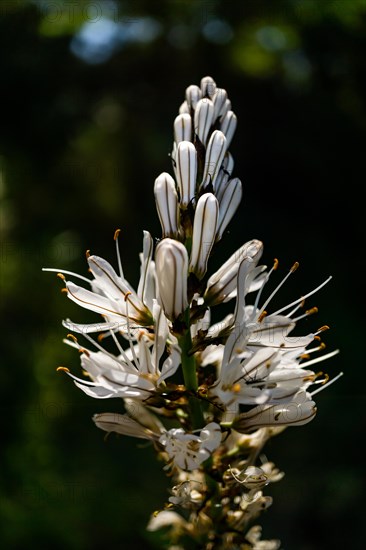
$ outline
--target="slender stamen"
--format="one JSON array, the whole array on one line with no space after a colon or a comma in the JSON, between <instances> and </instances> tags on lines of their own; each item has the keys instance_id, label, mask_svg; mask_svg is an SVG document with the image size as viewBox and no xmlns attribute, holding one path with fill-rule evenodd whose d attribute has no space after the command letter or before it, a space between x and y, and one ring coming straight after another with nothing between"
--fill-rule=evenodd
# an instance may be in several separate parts
<instances>
[{"instance_id":1,"label":"slender stamen","mask_svg":"<svg viewBox=\"0 0 366 550\"><path fill-rule=\"evenodd\" d=\"M308 310L303 314L295 318L291 319L294 322L296 322L300 320L318 312L318 308L316 307L314 307Z\"/></svg>"},{"instance_id":2,"label":"slender stamen","mask_svg":"<svg viewBox=\"0 0 366 550\"><path fill-rule=\"evenodd\" d=\"M299 358L305 358L311 354L312 353L323 350L326 348L326 344L323 342L321 342L320 345L314 348L306 349L306 352L304 353L304 357L301 355L300 354Z\"/></svg>"},{"instance_id":3,"label":"slender stamen","mask_svg":"<svg viewBox=\"0 0 366 550\"><path fill-rule=\"evenodd\" d=\"M98 350L107 355L113 360L116 362L119 368L122 368L121 364L117 357L104 348L97 342L87 333L83 333L83 335L91 344L95 346ZM73 344L65 338L64 342L73 347L78 347L76 348L80 350L81 346L77 343ZM126 362L136 370L136 368L127 357L124 356ZM69 338L73 335L68 335Z\"/></svg>"},{"instance_id":4,"label":"slender stamen","mask_svg":"<svg viewBox=\"0 0 366 550\"><path fill-rule=\"evenodd\" d=\"M255 317L258 306L262 293L262 292L270 277L273 272L273 271L277 270L278 266L278 262L279 264L277 257L276 259L275 257L273 266L268 273L264 281L257 294L255 302L253 308L253 313L252 318L254 318Z\"/></svg>"},{"instance_id":5,"label":"slender stamen","mask_svg":"<svg viewBox=\"0 0 366 550\"><path fill-rule=\"evenodd\" d=\"M298 262L295 262L288 273L274 290L272 293L263 305L260 310L259 315L260 316L261 314L265 309L275 295L280 289L284 284L290 276L290 275L296 271L299 265Z\"/></svg>"},{"instance_id":6,"label":"slender stamen","mask_svg":"<svg viewBox=\"0 0 366 550\"><path fill-rule=\"evenodd\" d=\"M332 384L336 381L342 376L343 376L343 372L340 372L337 376L320 387L313 391L309 393L313 396L321 391L327 387Z\"/></svg>"},{"instance_id":7,"label":"slender stamen","mask_svg":"<svg viewBox=\"0 0 366 550\"><path fill-rule=\"evenodd\" d=\"M301 297L273 313L271 314L273 315L277 315L281 313L291 307L297 304L302 302L309 297L317 292L324 286L332 279L332 275L316 288L304 296Z\"/></svg>"},{"instance_id":8,"label":"slender stamen","mask_svg":"<svg viewBox=\"0 0 366 550\"><path fill-rule=\"evenodd\" d=\"M129 296L132 292L127 292L124 298L124 300L126 304L126 313L127 331L128 339L133 358L137 368L138 368L139 364L132 340L133 338L130 327L129 316L128 306L129 300Z\"/></svg>"},{"instance_id":9,"label":"slender stamen","mask_svg":"<svg viewBox=\"0 0 366 550\"><path fill-rule=\"evenodd\" d=\"M292 317L293 314L299 309L304 306L304 300L300 302L292 311L287 314L286 313L286 317ZM276 314L275 312L274 316Z\"/></svg>"},{"instance_id":10,"label":"slender stamen","mask_svg":"<svg viewBox=\"0 0 366 550\"><path fill-rule=\"evenodd\" d=\"M114 234L114 238L116 246L116 252L118 265L119 273L121 278L124 279L124 277L121 259L120 255L119 244L119 235L121 230L117 228Z\"/></svg>"},{"instance_id":11,"label":"slender stamen","mask_svg":"<svg viewBox=\"0 0 366 550\"><path fill-rule=\"evenodd\" d=\"M325 325L321 327L314 333L314 336L316 336L321 333L325 331L330 329L331 328L327 325Z\"/></svg>"},{"instance_id":12,"label":"slender stamen","mask_svg":"<svg viewBox=\"0 0 366 550\"><path fill-rule=\"evenodd\" d=\"M310 366L311 365L318 363L334 356L338 354L340 350L338 349L329 353L303 363L301 363L301 368ZM309 350L309 352L314 351L316 351L316 349L312 349L314 350Z\"/></svg>"},{"instance_id":13,"label":"slender stamen","mask_svg":"<svg viewBox=\"0 0 366 550\"><path fill-rule=\"evenodd\" d=\"M116 336L113 332L114 331L110 331L110 332L115 343L120 353L121 354L128 365L130 367L136 370L137 367L133 364L133 363L128 357L125 351L120 344Z\"/></svg>"},{"instance_id":14,"label":"slender stamen","mask_svg":"<svg viewBox=\"0 0 366 550\"><path fill-rule=\"evenodd\" d=\"M77 278L82 280L90 284L93 282L89 279L83 276L73 272L61 269L51 268L42 268L42 271L50 272L54 272L62 274L70 275Z\"/></svg>"}]
</instances>

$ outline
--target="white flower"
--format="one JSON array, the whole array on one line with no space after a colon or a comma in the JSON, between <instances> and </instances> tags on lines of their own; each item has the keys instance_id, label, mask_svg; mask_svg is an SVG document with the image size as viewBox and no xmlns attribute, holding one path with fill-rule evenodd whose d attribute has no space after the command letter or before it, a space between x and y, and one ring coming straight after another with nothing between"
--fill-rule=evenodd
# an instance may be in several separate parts
<instances>
[{"instance_id":1,"label":"white flower","mask_svg":"<svg viewBox=\"0 0 366 550\"><path fill-rule=\"evenodd\" d=\"M244 359L238 354L234 356L230 363L223 362L218 379L215 383L209 390L209 394L212 398L216 398L234 418L239 411L239 404L248 405L254 405L266 403L271 399L272 394L270 384L266 382L269 373L275 369L281 359L279 351L271 348L263 348L251 354Z\"/></svg>"},{"instance_id":2,"label":"white flower","mask_svg":"<svg viewBox=\"0 0 366 550\"><path fill-rule=\"evenodd\" d=\"M175 512L170 510L163 510L151 518L147 527L147 531L157 531L163 528L168 527L174 532L178 532L181 530L187 529L189 526L188 522L186 522L182 516Z\"/></svg>"},{"instance_id":3,"label":"white flower","mask_svg":"<svg viewBox=\"0 0 366 550\"><path fill-rule=\"evenodd\" d=\"M252 527L251 527L246 536L247 540L251 543L253 550L278 550L281 545L280 541L276 540L260 540L261 538L262 528L257 525Z\"/></svg>"},{"instance_id":4,"label":"white flower","mask_svg":"<svg viewBox=\"0 0 366 550\"><path fill-rule=\"evenodd\" d=\"M311 421L314 417L316 413L316 408L315 403L312 399L310 394L301 389L290 401L284 404L272 405L260 405L250 410L249 412L240 414L234 422L232 427L238 432L243 433L263 427L270 426L283 426L302 425Z\"/></svg>"},{"instance_id":5,"label":"white flower","mask_svg":"<svg viewBox=\"0 0 366 550\"><path fill-rule=\"evenodd\" d=\"M135 348L130 341L130 350L124 351L113 332L111 334L119 351L119 355L115 355L107 351L85 334L85 336L100 350L95 352L80 346L74 336L69 344L81 351L81 364L83 369L89 376L88 380L82 379L73 375L66 369L67 374L73 378L76 385L85 393L94 398L103 399L115 397L132 398L139 400L146 400L155 395L163 381L175 373L181 362L180 349L174 336L170 335L166 319L160 306L155 302L153 309L155 333L153 343L144 331L139 331L137 338L137 344ZM171 352L160 367L160 361L166 348L168 337L170 341L169 348Z\"/></svg>"},{"instance_id":6,"label":"white flower","mask_svg":"<svg viewBox=\"0 0 366 550\"><path fill-rule=\"evenodd\" d=\"M263 252L263 245L261 241L255 240L251 240L243 245L222 265L220 269L216 272L208 279L207 286L204 296L205 301L207 305L214 305L222 302L226 302L236 296L237 292L237 281L239 266L244 262L246 274L254 270ZM264 274L260 279L252 278L251 284L246 286L246 291L249 292L256 290L261 287L267 274ZM262 267L255 271L255 275L259 275L266 268ZM242 266L242 271L245 269Z\"/></svg>"},{"instance_id":7,"label":"white flower","mask_svg":"<svg viewBox=\"0 0 366 550\"><path fill-rule=\"evenodd\" d=\"M201 431L199 436L197 435L186 433L183 429L179 428L170 429L160 437L159 441L164 447L167 454L174 465L184 470L193 470L198 468L206 460L210 457L212 452L220 445L222 436L219 424L212 422L205 426Z\"/></svg>"},{"instance_id":8,"label":"white flower","mask_svg":"<svg viewBox=\"0 0 366 550\"><path fill-rule=\"evenodd\" d=\"M154 267L151 262L153 247L153 242L150 234L144 230L143 253L140 257L141 261L141 273L137 293L131 286L123 274L118 247L117 252L120 274L118 275L110 264L101 257L94 255L89 255L87 259L90 271L93 276L92 280L88 279L77 274L62 270L46 269L46 271L58 271L65 282L67 297L82 307L100 314L105 318L103 322L85 325L75 324L70 321L64 323L68 329L86 333L107 331L112 330L127 333L133 328L152 325L153 321L151 310L155 291L154 286ZM86 289L66 279L64 274L73 276L89 283L92 290Z\"/></svg>"},{"instance_id":9,"label":"white flower","mask_svg":"<svg viewBox=\"0 0 366 550\"><path fill-rule=\"evenodd\" d=\"M168 501L177 506L180 506L184 508L190 508L199 504L203 501L204 496L200 490L202 491L203 487L204 487L202 483L194 480L187 480L182 482L177 485L172 487L172 495Z\"/></svg>"}]
</instances>

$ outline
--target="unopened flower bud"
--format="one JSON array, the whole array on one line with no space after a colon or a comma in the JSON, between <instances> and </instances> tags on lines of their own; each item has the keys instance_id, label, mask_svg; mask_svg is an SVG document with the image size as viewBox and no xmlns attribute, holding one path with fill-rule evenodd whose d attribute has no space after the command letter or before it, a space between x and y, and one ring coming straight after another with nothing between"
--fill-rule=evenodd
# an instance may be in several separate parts
<instances>
[{"instance_id":1,"label":"unopened flower bud","mask_svg":"<svg viewBox=\"0 0 366 550\"><path fill-rule=\"evenodd\" d=\"M203 97L207 96L211 98L214 94L216 90L216 83L213 79L212 77L208 76L202 78L200 83L201 87L202 95Z\"/></svg>"},{"instance_id":2,"label":"unopened flower bud","mask_svg":"<svg viewBox=\"0 0 366 550\"><path fill-rule=\"evenodd\" d=\"M194 116L194 130L201 142L205 145L207 139L208 133L213 123L214 115L214 105L212 101L207 98L202 98L197 104Z\"/></svg>"},{"instance_id":3,"label":"unopened flower bud","mask_svg":"<svg viewBox=\"0 0 366 550\"><path fill-rule=\"evenodd\" d=\"M163 237L175 237L178 233L178 196L175 187L175 183L173 178L169 174L164 172L155 180L154 191L157 211L161 225Z\"/></svg>"},{"instance_id":4,"label":"unopened flower bud","mask_svg":"<svg viewBox=\"0 0 366 550\"><path fill-rule=\"evenodd\" d=\"M161 240L156 249L155 256L155 262L159 294L159 300L164 310L166 316L173 322L188 307L187 292L188 256L187 251L183 244L178 241L168 238Z\"/></svg>"},{"instance_id":5,"label":"unopened flower bud","mask_svg":"<svg viewBox=\"0 0 366 550\"><path fill-rule=\"evenodd\" d=\"M184 113L186 114L181 114L176 117L174 121L174 139L177 144L183 141L191 141L192 137L192 120L190 114Z\"/></svg>"},{"instance_id":6,"label":"unopened flower bud","mask_svg":"<svg viewBox=\"0 0 366 550\"><path fill-rule=\"evenodd\" d=\"M183 114L185 113L189 114L189 107L186 100L180 105L179 110L179 114Z\"/></svg>"},{"instance_id":7,"label":"unopened flower bud","mask_svg":"<svg viewBox=\"0 0 366 550\"><path fill-rule=\"evenodd\" d=\"M237 178L229 180L225 187L224 191L219 202L219 218L217 232L217 240L220 240L227 226L231 220L235 213L241 201L242 197L242 188L241 181Z\"/></svg>"},{"instance_id":8,"label":"unopened flower bud","mask_svg":"<svg viewBox=\"0 0 366 550\"><path fill-rule=\"evenodd\" d=\"M214 104L214 116L215 120L222 115L224 108L225 110L227 98L227 94L226 90L221 88L217 88L213 97L212 100Z\"/></svg>"},{"instance_id":9,"label":"unopened flower bud","mask_svg":"<svg viewBox=\"0 0 366 550\"><path fill-rule=\"evenodd\" d=\"M221 131L225 134L227 142L227 146L228 148L230 144L234 135L237 125L237 118L234 112L230 110L226 114L223 118L220 125L221 129Z\"/></svg>"},{"instance_id":10,"label":"unopened flower bud","mask_svg":"<svg viewBox=\"0 0 366 550\"><path fill-rule=\"evenodd\" d=\"M224 134L220 130L215 130L211 136L207 148L205 159L205 163L202 184L203 189L207 187L211 183L215 190L215 183L226 152L226 139Z\"/></svg>"},{"instance_id":11,"label":"unopened flower bud","mask_svg":"<svg viewBox=\"0 0 366 550\"><path fill-rule=\"evenodd\" d=\"M186 141L181 141L178 145L176 155L176 174L179 192L180 194L180 202L183 207L187 207L190 202L195 196L195 191L197 171L197 153L193 143Z\"/></svg>"},{"instance_id":12,"label":"unopened flower bud","mask_svg":"<svg viewBox=\"0 0 366 550\"><path fill-rule=\"evenodd\" d=\"M220 169L215 182L215 194L219 201L222 195L225 188L227 182L231 176L234 168L234 161L231 153L227 152L225 155Z\"/></svg>"},{"instance_id":13,"label":"unopened flower bud","mask_svg":"<svg viewBox=\"0 0 366 550\"><path fill-rule=\"evenodd\" d=\"M232 110L232 105L230 100L228 98L222 108L221 113L221 119L222 121L228 111Z\"/></svg>"},{"instance_id":14,"label":"unopened flower bud","mask_svg":"<svg viewBox=\"0 0 366 550\"><path fill-rule=\"evenodd\" d=\"M190 85L186 90L186 101L189 108L190 109L196 109L197 103L202 97L202 93L200 88L198 86L194 85Z\"/></svg>"},{"instance_id":15,"label":"unopened flower bud","mask_svg":"<svg viewBox=\"0 0 366 550\"><path fill-rule=\"evenodd\" d=\"M219 205L215 196L211 193L206 193L200 197L196 208L193 227L192 246L190 265L190 271L195 273L199 279L203 277L206 272L208 259L213 245L216 238L216 234L219 210Z\"/></svg>"}]
</instances>

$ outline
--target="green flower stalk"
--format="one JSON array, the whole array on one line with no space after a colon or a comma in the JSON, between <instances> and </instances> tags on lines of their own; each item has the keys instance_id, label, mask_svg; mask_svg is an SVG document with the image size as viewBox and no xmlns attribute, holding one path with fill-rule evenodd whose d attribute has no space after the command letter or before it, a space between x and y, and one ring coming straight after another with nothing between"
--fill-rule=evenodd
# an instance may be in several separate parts
<instances>
[{"instance_id":1,"label":"green flower stalk","mask_svg":"<svg viewBox=\"0 0 366 550\"><path fill-rule=\"evenodd\" d=\"M275 311L270 310L272 299L298 268L297 261L271 292L267 288L278 267L277 259L270 269L259 263L263 250L262 242L253 238L231 253L220 269L209 275L210 257L218 242L226 237L226 229L242 199L242 186L238 177L232 177L234 161L228 150L236 128L237 120L226 91L219 88L211 77L204 77L199 85L190 85L173 125L172 174L164 172L156 178L153 192L163 234L155 248L150 233L144 232L140 282L136 291L124 277L118 245L118 230L115 235L117 250L117 271L103 258L88 256L89 278L55 268L64 283L66 296L83 307L101 315L101 322L84 325L67 320L63 323L70 333L66 342L80 351L82 369L88 378L79 377L62 367L84 393L98 399L121 398L121 412L96 414L93 419L99 429L150 441L172 482L168 502L157 504L161 510L150 519L148 530L162 532L162 547L174 549L271 550L281 548L278 540L261 541L261 527L254 523L273 501L264 493L266 485L280 480L283 475L273 463L260 458L266 442L290 426L300 426L311 421L316 413L314 395L335 380L312 370L312 366L335 355L337 351L318 355L324 348L320 335L328 326L302 336L290 336L297 323L318 311L315 307L304 309L307 300L329 282L329 278L314 289ZM233 303L232 311L219 322L211 323L211 310L223 303ZM115 352L107 351L101 343L107 336L115 344ZM69 276L84 281L89 289L68 280Z\"/></svg>"}]
</instances>

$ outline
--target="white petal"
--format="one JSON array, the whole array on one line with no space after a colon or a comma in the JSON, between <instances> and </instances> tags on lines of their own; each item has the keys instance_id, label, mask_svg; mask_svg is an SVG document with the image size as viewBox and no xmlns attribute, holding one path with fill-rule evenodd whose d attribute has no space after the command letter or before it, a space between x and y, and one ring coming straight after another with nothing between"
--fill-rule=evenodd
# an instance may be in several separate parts
<instances>
[{"instance_id":1,"label":"white petal","mask_svg":"<svg viewBox=\"0 0 366 550\"><path fill-rule=\"evenodd\" d=\"M95 422L96 426L105 431L110 432L115 432L121 434L143 439L155 439L156 435L150 430L143 426L127 415L123 415L115 413L102 413L93 415L93 421Z\"/></svg>"}]
</instances>

